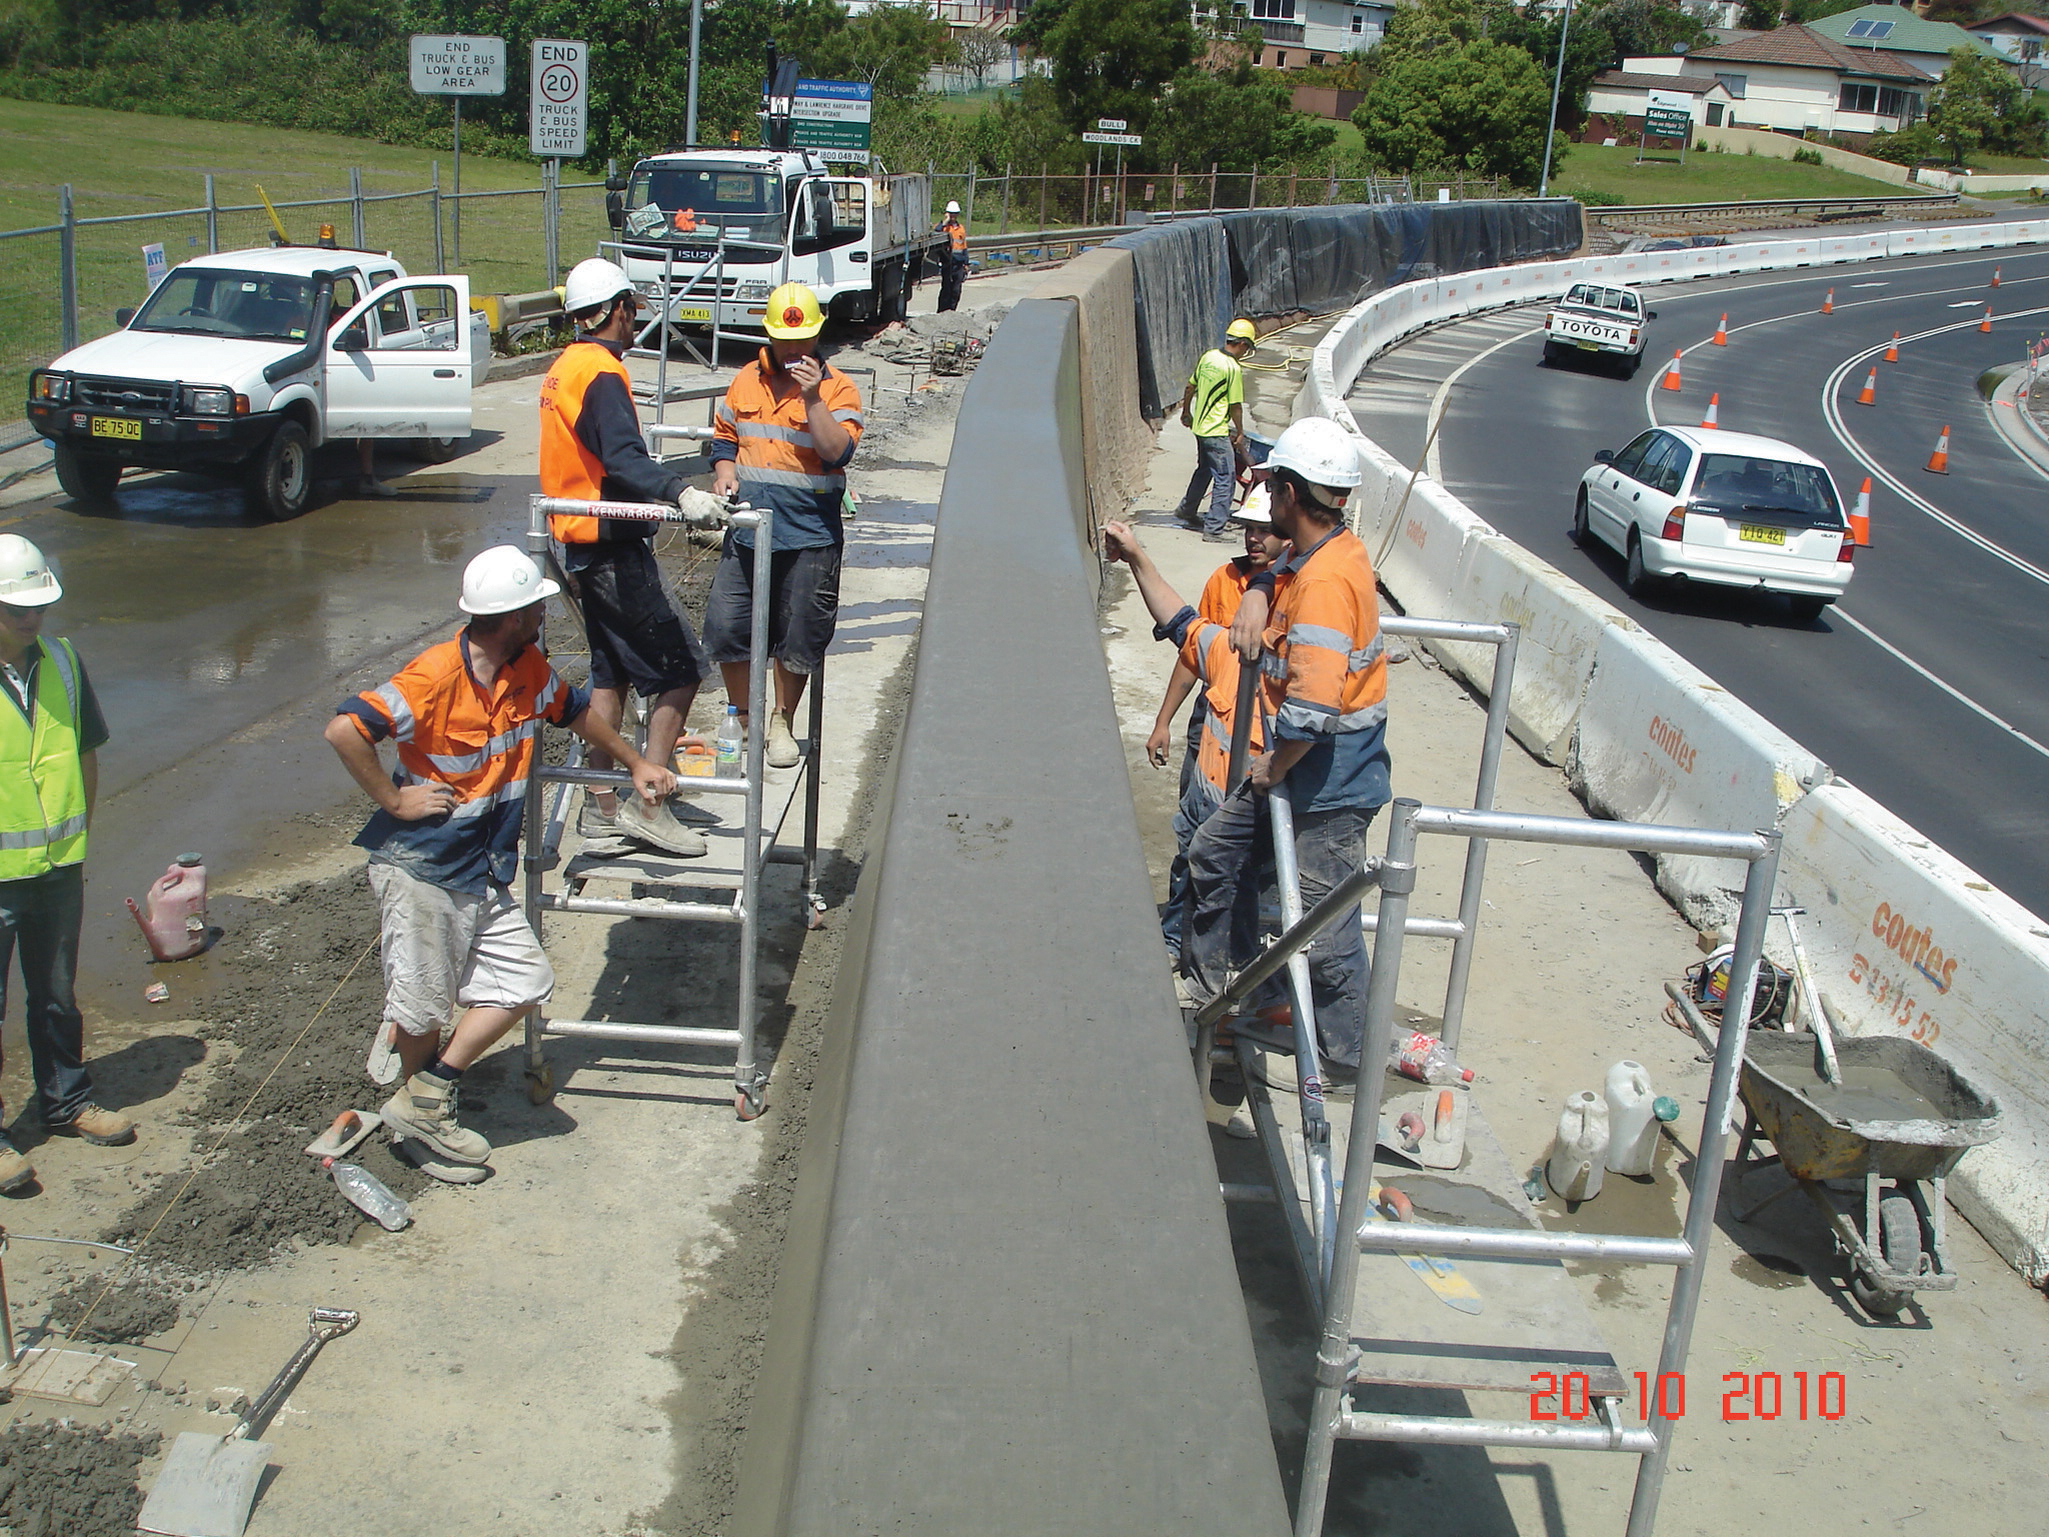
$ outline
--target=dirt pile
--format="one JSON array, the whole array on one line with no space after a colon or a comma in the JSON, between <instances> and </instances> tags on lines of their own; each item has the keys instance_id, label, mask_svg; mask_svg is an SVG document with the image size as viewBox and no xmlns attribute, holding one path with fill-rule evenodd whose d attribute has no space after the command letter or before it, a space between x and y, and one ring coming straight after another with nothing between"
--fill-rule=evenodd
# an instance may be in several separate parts
<instances>
[{"instance_id":1,"label":"dirt pile","mask_svg":"<svg viewBox=\"0 0 2049 1537\"><path fill-rule=\"evenodd\" d=\"M19 1537L131 1537L143 1500L135 1474L142 1460L156 1453L162 1439L154 1434L139 1436L51 1423L12 1426L0 1435L0 1527Z\"/></svg>"},{"instance_id":2,"label":"dirt pile","mask_svg":"<svg viewBox=\"0 0 2049 1537\"><path fill-rule=\"evenodd\" d=\"M184 1296L197 1287L194 1280L162 1272L144 1271L118 1277L110 1283L104 1274L84 1275L62 1287L50 1300L51 1318L69 1340L119 1345L137 1343L169 1331L178 1321Z\"/></svg>"}]
</instances>

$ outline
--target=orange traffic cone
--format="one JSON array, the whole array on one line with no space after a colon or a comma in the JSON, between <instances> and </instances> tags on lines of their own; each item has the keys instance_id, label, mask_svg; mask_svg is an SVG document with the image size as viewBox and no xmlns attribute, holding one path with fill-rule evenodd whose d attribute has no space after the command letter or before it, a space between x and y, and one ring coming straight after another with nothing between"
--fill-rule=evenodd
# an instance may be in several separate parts
<instances>
[{"instance_id":1,"label":"orange traffic cone","mask_svg":"<svg viewBox=\"0 0 2049 1537\"><path fill-rule=\"evenodd\" d=\"M1660 387L1665 390L1676 392L1682 390L1681 375L1681 350L1675 350L1675 355L1665 374Z\"/></svg>"},{"instance_id":2,"label":"orange traffic cone","mask_svg":"<svg viewBox=\"0 0 2049 1537\"><path fill-rule=\"evenodd\" d=\"M1983 334L1989 334L1992 330L1992 309L1989 304L1978 328L1979 332Z\"/></svg>"},{"instance_id":3,"label":"orange traffic cone","mask_svg":"<svg viewBox=\"0 0 2049 1537\"><path fill-rule=\"evenodd\" d=\"M1884 361L1891 363L1897 363L1899 358L1899 345L1900 333L1895 331L1891 342L1884 355Z\"/></svg>"},{"instance_id":4,"label":"orange traffic cone","mask_svg":"<svg viewBox=\"0 0 2049 1537\"><path fill-rule=\"evenodd\" d=\"M1869 372L1866 383L1861 390L1856 403L1868 406L1875 406L1876 367L1873 367Z\"/></svg>"},{"instance_id":5,"label":"orange traffic cone","mask_svg":"<svg viewBox=\"0 0 2049 1537\"><path fill-rule=\"evenodd\" d=\"M1929 472L1947 474L1948 468L1950 426L1944 425L1937 446L1925 468Z\"/></svg>"},{"instance_id":6,"label":"orange traffic cone","mask_svg":"<svg viewBox=\"0 0 2049 1537\"><path fill-rule=\"evenodd\" d=\"M1727 329L1727 315L1725 311L1721 316L1717 329L1712 339L1712 344L1718 346L1728 346Z\"/></svg>"},{"instance_id":7,"label":"orange traffic cone","mask_svg":"<svg viewBox=\"0 0 2049 1537\"><path fill-rule=\"evenodd\" d=\"M1865 477L1849 519L1850 533L1853 543L1860 547L1869 547L1871 543L1869 517L1871 482L1870 477Z\"/></svg>"},{"instance_id":8,"label":"orange traffic cone","mask_svg":"<svg viewBox=\"0 0 2049 1537\"><path fill-rule=\"evenodd\" d=\"M1833 302L1833 287L1827 290L1824 303L1821 309L1821 314L1832 314L1834 309Z\"/></svg>"},{"instance_id":9,"label":"orange traffic cone","mask_svg":"<svg viewBox=\"0 0 2049 1537\"><path fill-rule=\"evenodd\" d=\"M1712 394L1705 418L1700 425L1705 429L1718 428L1718 414L1719 392Z\"/></svg>"},{"instance_id":10,"label":"orange traffic cone","mask_svg":"<svg viewBox=\"0 0 2049 1537\"><path fill-rule=\"evenodd\" d=\"M2001 268L1995 265L1995 271L1990 282L1989 286L1995 288L2001 285Z\"/></svg>"}]
</instances>

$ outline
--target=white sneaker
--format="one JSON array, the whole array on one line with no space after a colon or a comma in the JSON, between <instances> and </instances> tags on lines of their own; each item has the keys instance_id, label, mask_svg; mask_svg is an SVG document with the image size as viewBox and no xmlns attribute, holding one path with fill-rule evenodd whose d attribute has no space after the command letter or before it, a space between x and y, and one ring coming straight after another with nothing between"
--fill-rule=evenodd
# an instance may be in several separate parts
<instances>
[{"instance_id":1,"label":"white sneaker","mask_svg":"<svg viewBox=\"0 0 2049 1537\"><path fill-rule=\"evenodd\" d=\"M767 766L783 770L796 766L801 756L799 745L793 734L788 716L779 710L772 713L765 749Z\"/></svg>"},{"instance_id":2,"label":"white sneaker","mask_svg":"<svg viewBox=\"0 0 2049 1537\"><path fill-rule=\"evenodd\" d=\"M679 823L671 813L666 802L650 807L637 794L621 797L615 825L620 835L682 858L704 857L708 852L708 846L702 834Z\"/></svg>"}]
</instances>

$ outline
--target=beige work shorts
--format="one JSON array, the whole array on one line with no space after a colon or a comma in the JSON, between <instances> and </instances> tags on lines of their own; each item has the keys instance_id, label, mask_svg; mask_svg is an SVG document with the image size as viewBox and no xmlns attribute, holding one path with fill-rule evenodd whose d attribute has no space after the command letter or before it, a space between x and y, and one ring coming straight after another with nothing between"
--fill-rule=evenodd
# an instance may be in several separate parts
<instances>
[{"instance_id":1,"label":"beige work shorts","mask_svg":"<svg viewBox=\"0 0 2049 1537\"><path fill-rule=\"evenodd\" d=\"M520 1009L546 1000L554 989L554 973L533 931L508 889L492 886L486 896L478 896L421 881L396 865L373 859L367 872L380 906L382 963L386 986L385 1018L413 1036L440 1032L458 1007L487 1006Z\"/></svg>"}]
</instances>

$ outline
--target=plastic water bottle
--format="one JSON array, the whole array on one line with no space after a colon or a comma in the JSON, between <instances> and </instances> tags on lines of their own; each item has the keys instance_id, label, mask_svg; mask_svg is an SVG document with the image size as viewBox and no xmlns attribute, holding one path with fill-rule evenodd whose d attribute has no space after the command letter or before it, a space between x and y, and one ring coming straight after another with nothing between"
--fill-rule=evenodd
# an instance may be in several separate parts
<instances>
[{"instance_id":1,"label":"plastic water bottle","mask_svg":"<svg viewBox=\"0 0 2049 1537\"><path fill-rule=\"evenodd\" d=\"M715 739L716 769L718 777L738 777L742 771L742 732L737 705L728 703L724 716L719 725Z\"/></svg>"},{"instance_id":2,"label":"plastic water bottle","mask_svg":"<svg viewBox=\"0 0 2049 1537\"><path fill-rule=\"evenodd\" d=\"M388 1231L400 1231L414 1220L409 1205L369 1172L356 1164L340 1162L328 1157L322 1162L345 1197Z\"/></svg>"},{"instance_id":3,"label":"plastic water bottle","mask_svg":"<svg viewBox=\"0 0 2049 1537\"><path fill-rule=\"evenodd\" d=\"M1398 1034L1391 1045L1389 1064L1391 1069L1404 1076L1427 1084L1442 1085L1469 1084L1474 1078L1473 1072L1457 1063L1450 1048L1438 1038L1419 1032L1410 1032L1405 1035Z\"/></svg>"},{"instance_id":4,"label":"plastic water bottle","mask_svg":"<svg viewBox=\"0 0 2049 1537\"><path fill-rule=\"evenodd\" d=\"M1601 1189L1609 1137L1607 1109L1603 1096L1590 1091L1581 1091L1570 1097L1560 1118L1554 1143L1546 1163L1546 1176L1553 1190L1564 1199L1575 1201L1591 1200Z\"/></svg>"}]
</instances>

